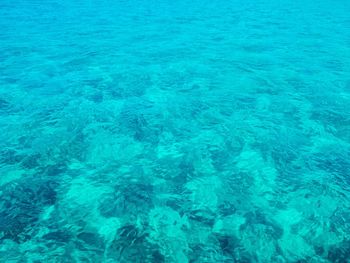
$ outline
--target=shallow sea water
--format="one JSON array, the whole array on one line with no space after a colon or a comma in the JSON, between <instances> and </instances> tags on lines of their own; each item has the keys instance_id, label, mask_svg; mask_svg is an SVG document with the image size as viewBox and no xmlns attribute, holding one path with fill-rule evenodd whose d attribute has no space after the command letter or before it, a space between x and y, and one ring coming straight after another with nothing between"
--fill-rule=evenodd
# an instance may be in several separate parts
<instances>
[{"instance_id":1,"label":"shallow sea water","mask_svg":"<svg viewBox=\"0 0 350 263\"><path fill-rule=\"evenodd\" d=\"M90 0L1 0L0 5L0 262L193 262L313 262L349 262L350 250L350 1L225 0L96 1Z\"/></svg>"}]
</instances>

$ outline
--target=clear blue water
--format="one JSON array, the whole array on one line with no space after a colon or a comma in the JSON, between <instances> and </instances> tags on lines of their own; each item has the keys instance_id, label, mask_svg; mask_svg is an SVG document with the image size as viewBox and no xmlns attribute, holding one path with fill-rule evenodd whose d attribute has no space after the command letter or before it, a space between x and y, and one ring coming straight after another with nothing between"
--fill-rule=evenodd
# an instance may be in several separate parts
<instances>
[{"instance_id":1,"label":"clear blue water","mask_svg":"<svg viewBox=\"0 0 350 263\"><path fill-rule=\"evenodd\" d=\"M278 262L349 263L350 253L350 2L346 0L295 1L279 0L218 0L102 1L84 0L0 0L0 262L193 262Z\"/></svg>"}]
</instances>

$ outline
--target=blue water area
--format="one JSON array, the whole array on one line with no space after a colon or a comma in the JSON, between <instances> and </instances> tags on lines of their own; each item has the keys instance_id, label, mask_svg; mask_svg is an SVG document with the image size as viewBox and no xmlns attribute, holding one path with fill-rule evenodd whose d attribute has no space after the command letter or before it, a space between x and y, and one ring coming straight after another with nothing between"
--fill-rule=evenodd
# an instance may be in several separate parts
<instances>
[{"instance_id":1,"label":"blue water area","mask_svg":"<svg viewBox=\"0 0 350 263\"><path fill-rule=\"evenodd\" d=\"M0 0L0 262L40 262L173 263L249 262L345 263L350 261L350 2L346 0L158 0Z\"/></svg>"}]
</instances>

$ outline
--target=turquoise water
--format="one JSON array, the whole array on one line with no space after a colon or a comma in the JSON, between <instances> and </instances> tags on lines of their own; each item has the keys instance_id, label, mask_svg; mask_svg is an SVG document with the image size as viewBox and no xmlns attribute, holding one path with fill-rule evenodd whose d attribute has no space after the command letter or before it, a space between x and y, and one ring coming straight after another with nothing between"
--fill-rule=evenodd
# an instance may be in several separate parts
<instances>
[{"instance_id":1,"label":"turquoise water","mask_svg":"<svg viewBox=\"0 0 350 263\"><path fill-rule=\"evenodd\" d=\"M75 0L1 0L0 9L0 262L177 262L181 263L224 262L276 262L347 263L350 257L350 2L343 0L328 1L246 0L111 1Z\"/></svg>"}]
</instances>

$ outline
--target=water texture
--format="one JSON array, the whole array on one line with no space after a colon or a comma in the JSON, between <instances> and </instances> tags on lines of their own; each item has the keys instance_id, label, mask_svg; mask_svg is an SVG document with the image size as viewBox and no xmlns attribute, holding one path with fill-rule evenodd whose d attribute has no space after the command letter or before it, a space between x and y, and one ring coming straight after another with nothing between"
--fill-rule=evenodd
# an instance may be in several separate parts
<instances>
[{"instance_id":1,"label":"water texture","mask_svg":"<svg viewBox=\"0 0 350 263\"><path fill-rule=\"evenodd\" d=\"M279 0L177 0L127 0L0 0L0 262L177 262L181 263L224 262L276 262L347 263L350 257L350 2L346 0L295 1Z\"/></svg>"}]
</instances>

